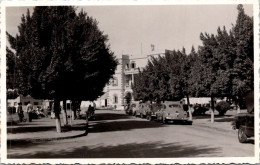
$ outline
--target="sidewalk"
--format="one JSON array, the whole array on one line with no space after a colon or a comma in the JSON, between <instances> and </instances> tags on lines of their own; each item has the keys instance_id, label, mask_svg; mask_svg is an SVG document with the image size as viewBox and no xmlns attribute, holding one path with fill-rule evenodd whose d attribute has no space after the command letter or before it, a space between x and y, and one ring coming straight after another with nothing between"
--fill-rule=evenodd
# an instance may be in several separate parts
<instances>
[{"instance_id":1,"label":"sidewalk","mask_svg":"<svg viewBox=\"0 0 260 165\"><path fill-rule=\"evenodd\" d=\"M196 126L207 128L213 129L216 130L221 131L236 132L232 129L232 125L231 124L233 120L233 117L225 117L217 119L216 118L214 123L211 123L210 117L210 115L208 119L193 119L193 125Z\"/></svg>"},{"instance_id":2,"label":"sidewalk","mask_svg":"<svg viewBox=\"0 0 260 165\"><path fill-rule=\"evenodd\" d=\"M198 126L206 128L208 128L220 131L228 132L232 132L237 133L236 131L232 129L232 125L231 125L234 120L234 118L237 114L235 110L231 111L229 111L223 116L218 116L218 114L219 113L215 112L215 116L214 123L211 123L211 117L209 112L204 116L193 116L193 124L194 126ZM246 113L246 110L241 110L242 113Z\"/></svg>"},{"instance_id":3,"label":"sidewalk","mask_svg":"<svg viewBox=\"0 0 260 165\"><path fill-rule=\"evenodd\" d=\"M38 119L33 119L32 122L25 122L19 123L15 125L11 125L7 126L7 138L8 142L17 143L31 142L52 141L64 139L76 138L77 137L85 136L87 135L86 126L86 120L82 119L75 120L71 121L73 122L72 126L70 126L64 127L63 120L64 119L61 119L62 131L62 133L58 133L56 132L55 119L45 118L42 118ZM70 118L69 120L68 118L69 122L70 124Z\"/></svg>"}]
</instances>

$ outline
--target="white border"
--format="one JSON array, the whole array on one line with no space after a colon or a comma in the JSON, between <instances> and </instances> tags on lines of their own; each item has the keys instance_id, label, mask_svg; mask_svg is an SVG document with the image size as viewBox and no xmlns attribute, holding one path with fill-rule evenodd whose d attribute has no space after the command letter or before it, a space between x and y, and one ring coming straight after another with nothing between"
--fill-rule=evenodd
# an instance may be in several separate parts
<instances>
[{"instance_id":1,"label":"white border","mask_svg":"<svg viewBox=\"0 0 260 165\"><path fill-rule=\"evenodd\" d=\"M167 0L152 1L144 0L136 1L138 0L127 0L123 1L117 0L100 0L98 1L94 0L84 1L86 2L73 0L67 1L32 1L18 0L16 1L7 1L1 2L1 71L1 78L0 82L1 88L1 101L0 105L3 110L1 113L1 163L7 163L5 164L14 163L24 163L28 164L33 163L40 164L45 163L49 163L53 164L62 163L70 164L79 163L84 164L89 163L93 163L97 164L106 163L149 163L155 164L160 163L166 163L168 164L179 163L183 164L192 163L198 164L203 163L249 163L251 164L259 162L259 64L259 17L259 5L257 0L221 0L217 1L195 0L177 0L173 1ZM7 159L6 129L6 101L5 103L6 97L6 55L6 41L5 12L5 8L9 6L54 6L61 5L66 6L70 5L79 6L89 6L130 5L185 5L190 4L199 5L203 4L207 5L222 4L253 4L254 14L254 85L255 93L254 95L255 103L255 157L216 157L194 158L140 158L136 159L126 158L107 159L109 158L97 159L88 159L90 158L82 159Z\"/></svg>"}]
</instances>

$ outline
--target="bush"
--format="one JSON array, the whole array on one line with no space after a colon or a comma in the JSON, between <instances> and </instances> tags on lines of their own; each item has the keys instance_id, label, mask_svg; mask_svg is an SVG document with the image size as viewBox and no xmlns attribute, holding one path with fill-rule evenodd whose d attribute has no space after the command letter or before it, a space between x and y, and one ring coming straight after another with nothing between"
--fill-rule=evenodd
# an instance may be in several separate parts
<instances>
[{"instance_id":1,"label":"bush","mask_svg":"<svg viewBox=\"0 0 260 165\"><path fill-rule=\"evenodd\" d=\"M7 109L9 114L13 114L16 113L16 107L8 107L8 109Z\"/></svg>"},{"instance_id":2,"label":"bush","mask_svg":"<svg viewBox=\"0 0 260 165\"><path fill-rule=\"evenodd\" d=\"M216 109L219 113L220 116L223 116L230 108L230 104L228 102L224 101L220 101L218 104L217 102Z\"/></svg>"}]
</instances>

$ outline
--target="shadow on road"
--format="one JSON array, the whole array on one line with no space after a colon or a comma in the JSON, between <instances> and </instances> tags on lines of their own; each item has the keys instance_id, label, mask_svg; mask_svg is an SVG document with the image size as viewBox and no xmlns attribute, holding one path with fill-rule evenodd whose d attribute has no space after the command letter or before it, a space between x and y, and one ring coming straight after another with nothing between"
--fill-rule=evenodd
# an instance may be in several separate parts
<instances>
[{"instance_id":1,"label":"shadow on road","mask_svg":"<svg viewBox=\"0 0 260 165\"><path fill-rule=\"evenodd\" d=\"M118 121L106 122L102 122L94 123L89 125L89 133L109 132L116 131L125 131L135 129L155 128L166 126L159 123L146 121L146 120L141 121L139 120L127 120L125 121Z\"/></svg>"},{"instance_id":2,"label":"shadow on road","mask_svg":"<svg viewBox=\"0 0 260 165\"><path fill-rule=\"evenodd\" d=\"M213 155L222 151L218 148L206 146L202 146L196 147L192 145L173 143L149 142L146 143L132 143L114 146L104 146L100 145L91 147L91 148L84 146L80 146L68 149L67 151L61 150L63 151L51 151L51 150L43 152L32 152L29 154L9 154L7 158L67 158L165 158L188 157L204 157L208 155Z\"/></svg>"},{"instance_id":3,"label":"shadow on road","mask_svg":"<svg viewBox=\"0 0 260 165\"><path fill-rule=\"evenodd\" d=\"M129 119L134 117L132 116L127 115L125 114L117 114L107 113L103 113L101 114L96 114L95 116L96 120L100 121L105 120L114 120L125 119Z\"/></svg>"},{"instance_id":4,"label":"shadow on road","mask_svg":"<svg viewBox=\"0 0 260 165\"><path fill-rule=\"evenodd\" d=\"M24 127L11 127L7 128L7 133L13 133L11 134L22 133L36 132L47 131L56 131L56 127L54 126L36 126L38 127L33 126L29 127L31 126L26 126Z\"/></svg>"},{"instance_id":5,"label":"shadow on road","mask_svg":"<svg viewBox=\"0 0 260 165\"><path fill-rule=\"evenodd\" d=\"M211 117L211 115L210 114L207 114L203 115L199 115L193 116L193 119L210 119ZM223 115L225 116L214 115L215 120L216 119L228 117L231 117L233 115Z\"/></svg>"},{"instance_id":6,"label":"shadow on road","mask_svg":"<svg viewBox=\"0 0 260 165\"><path fill-rule=\"evenodd\" d=\"M213 121L218 122L230 122L234 121L234 118L222 118L220 119L216 119Z\"/></svg>"}]
</instances>

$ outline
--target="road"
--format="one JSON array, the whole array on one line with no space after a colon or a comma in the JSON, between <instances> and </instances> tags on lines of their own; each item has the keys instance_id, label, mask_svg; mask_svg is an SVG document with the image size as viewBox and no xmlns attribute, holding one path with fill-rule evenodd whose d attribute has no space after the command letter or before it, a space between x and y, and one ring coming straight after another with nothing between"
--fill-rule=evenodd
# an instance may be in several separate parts
<instances>
[{"instance_id":1,"label":"road","mask_svg":"<svg viewBox=\"0 0 260 165\"><path fill-rule=\"evenodd\" d=\"M254 144L252 143L240 144L237 139L237 135L235 131L216 130L206 127L202 127L198 125L179 125L169 124L165 125L154 121L151 122L146 120L126 115L122 111L100 110L96 110L96 120L90 122L88 135L71 139L53 141L24 145L12 146L12 149L8 149L8 157L11 158L151 158L155 157L160 158L191 157L235 157L254 156Z\"/></svg>"}]
</instances>

